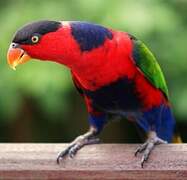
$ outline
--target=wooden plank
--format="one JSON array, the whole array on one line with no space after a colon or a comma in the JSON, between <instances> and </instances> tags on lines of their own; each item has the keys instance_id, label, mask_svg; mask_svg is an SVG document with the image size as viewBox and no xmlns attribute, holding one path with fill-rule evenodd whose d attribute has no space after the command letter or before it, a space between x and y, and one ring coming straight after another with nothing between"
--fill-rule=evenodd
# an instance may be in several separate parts
<instances>
[{"instance_id":1,"label":"wooden plank","mask_svg":"<svg viewBox=\"0 0 187 180\"><path fill-rule=\"evenodd\" d=\"M30 144L24 143L25 144L18 143L20 144L0 144L0 179L73 179L132 179L145 180L166 179L170 180L175 179L187 179L187 144L181 144L175 145L171 144L165 145L160 145L156 147L147 163L142 170L140 163L141 155L134 157L135 150L138 146L138 144L106 144L90 145L83 148L78 153L73 159L67 158L61 161L60 166L56 162L56 158L58 153L65 148L68 144Z\"/></svg>"}]
</instances>

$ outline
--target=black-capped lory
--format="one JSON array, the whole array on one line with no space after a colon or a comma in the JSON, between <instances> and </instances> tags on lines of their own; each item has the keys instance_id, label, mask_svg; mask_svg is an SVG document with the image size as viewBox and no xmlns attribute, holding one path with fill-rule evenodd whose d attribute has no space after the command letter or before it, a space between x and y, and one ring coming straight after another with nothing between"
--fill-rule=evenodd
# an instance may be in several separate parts
<instances>
[{"instance_id":1,"label":"black-capped lory","mask_svg":"<svg viewBox=\"0 0 187 180\"><path fill-rule=\"evenodd\" d=\"M63 157L68 156L73 157L79 149L86 145L91 144L98 143L97 135L101 132L104 126L108 121L110 114L125 117L125 119L133 121L147 134L147 138L144 144L137 148L135 154L139 153L143 153L141 161L142 168L144 163L148 158L155 145L164 143L171 142L175 134L174 132L176 124L173 116L169 99L168 90L164 76L160 67L155 57L145 44L130 34L126 32L119 31L104 27L99 25L86 22L66 21L52 21L44 20L27 24L16 32L10 45L7 55L8 63L11 68L15 69L17 65L22 64L28 61L32 58L44 61L48 60L62 64L66 66L70 69L75 86L82 97L84 98L88 113L88 120L90 127L86 133L77 137L74 141L71 142L67 148L58 155L57 162ZM180 138L175 136L176 140L180 141Z\"/></svg>"}]
</instances>

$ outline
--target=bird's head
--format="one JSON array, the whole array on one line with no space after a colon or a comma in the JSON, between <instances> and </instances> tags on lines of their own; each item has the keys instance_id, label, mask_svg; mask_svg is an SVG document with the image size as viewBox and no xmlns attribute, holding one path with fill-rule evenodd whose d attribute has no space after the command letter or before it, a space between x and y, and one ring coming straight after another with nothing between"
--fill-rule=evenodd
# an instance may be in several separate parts
<instances>
[{"instance_id":1,"label":"bird's head","mask_svg":"<svg viewBox=\"0 0 187 180\"><path fill-rule=\"evenodd\" d=\"M56 21L45 21L40 21L31 23L26 25L17 31L14 36L9 48L7 55L8 64L9 64L11 68L15 69L17 65L22 64L30 60L31 58L43 60L49 60L57 62L71 66L72 61L71 60L76 51L71 50L78 48L78 47L71 37L71 32L69 24Z\"/></svg>"}]
</instances>

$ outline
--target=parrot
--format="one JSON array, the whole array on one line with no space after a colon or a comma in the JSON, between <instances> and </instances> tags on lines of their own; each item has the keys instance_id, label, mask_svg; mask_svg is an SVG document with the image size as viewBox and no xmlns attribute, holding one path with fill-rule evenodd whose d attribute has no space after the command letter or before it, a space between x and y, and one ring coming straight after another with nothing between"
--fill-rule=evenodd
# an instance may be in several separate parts
<instances>
[{"instance_id":1,"label":"parrot","mask_svg":"<svg viewBox=\"0 0 187 180\"><path fill-rule=\"evenodd\" d=\"M88 121L89 127L87 132L74 139L57 157L57 164L67 156L73 158L80 149L86 145L98 143L100 139L97 137L110 120L110 116L119 116L127 120L132 121L145 133L146 137L145 142L136 148L135 155L142 153L141 162L141 168L149 157L156 145L161 144L171 143L174 138L177 142L181 141L180 137L175 133L176 123L172 110L167 86L165 78L161 68L151 50L139 39L127 32L117 30L100 25L84 21L67 21L41 20L26 24L15 33L7 53L7 61L10 67L15 70L19 64L23 64L32 59L37 59L43 61L50 61L64 65L70 70L73 82L77 90L84 100L88 114Z\"/></svg>"}]
</instances>

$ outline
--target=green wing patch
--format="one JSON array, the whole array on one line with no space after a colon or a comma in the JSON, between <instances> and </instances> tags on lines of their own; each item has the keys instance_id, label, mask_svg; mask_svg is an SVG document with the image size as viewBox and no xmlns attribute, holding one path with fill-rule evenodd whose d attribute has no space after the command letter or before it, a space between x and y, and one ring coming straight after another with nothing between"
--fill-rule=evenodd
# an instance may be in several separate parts
<instances>
[{"instance_id":1,"label":"green wing patch","mask_svg":"<svg viewBox=\"0 0 187 180\"><path fill-rule=\"evenodd\" d=\"M136 64L143 73L148 80L157 88L161 90L166 96L168 99L169 95L168 90L164 76L160 67L156 59L149 49L148 49L144 43L134 37L130 35L131 39L132 40L134 45L133 50L133 57L136 63Z\"/></svg>"}]
</instances>

